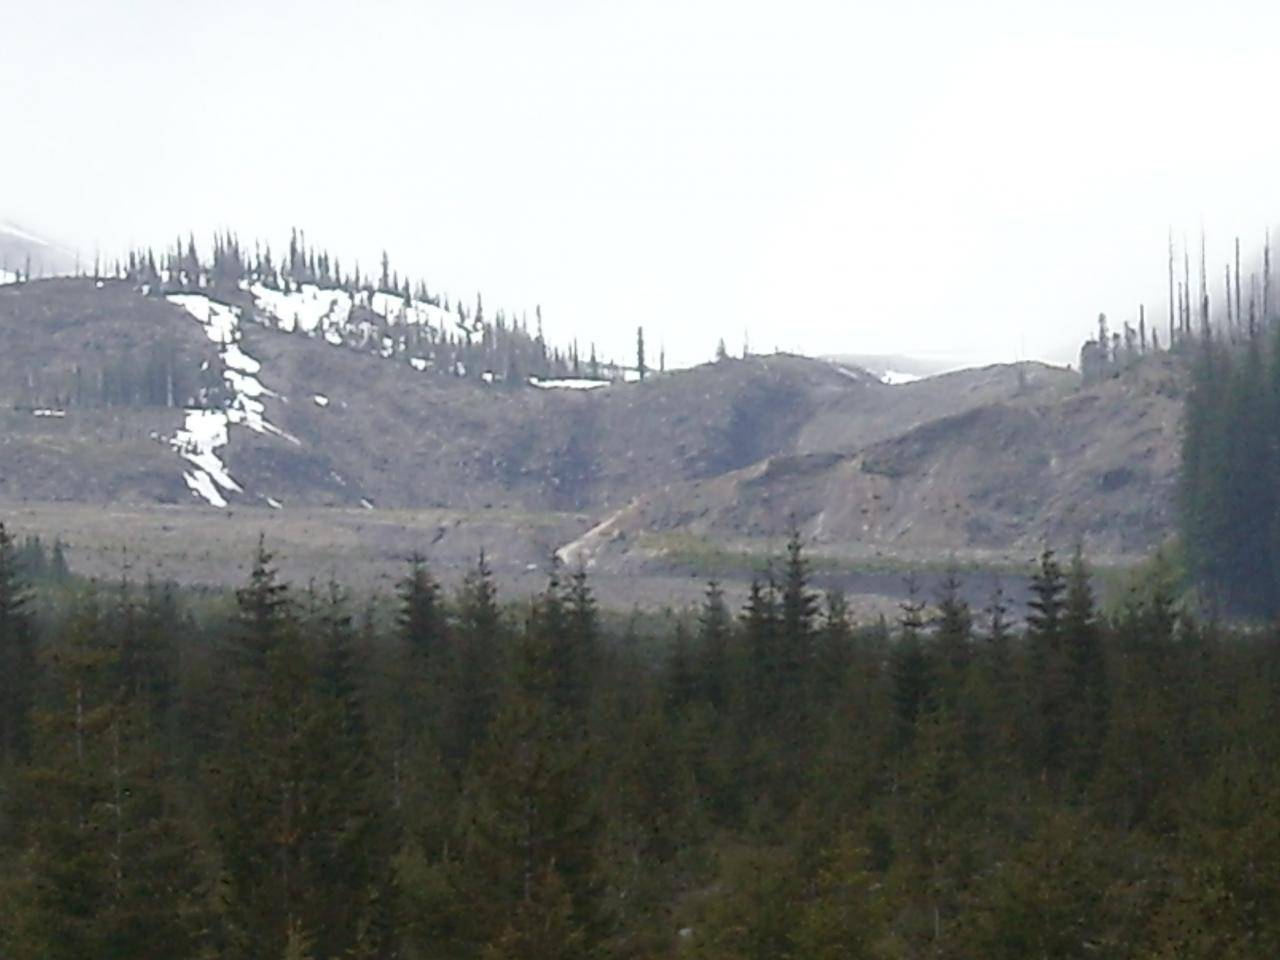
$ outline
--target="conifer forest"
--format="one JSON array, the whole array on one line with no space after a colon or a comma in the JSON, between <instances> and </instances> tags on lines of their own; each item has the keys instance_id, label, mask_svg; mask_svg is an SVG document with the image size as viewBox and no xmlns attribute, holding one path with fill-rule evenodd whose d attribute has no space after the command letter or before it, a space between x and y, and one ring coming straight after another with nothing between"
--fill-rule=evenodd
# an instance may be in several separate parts
<instances>
[{"instance_id":1,"label":"conifer forest","mask_svg":"<svg viewBox=\"0 0 1280 960\"><path fill-rule=\"evenodd\" d=\"M971 610L952 575L935 597L912 596L895 622L852 623L840 595L817 595L798 536L738 611L711 582L702 605L660 631L635 622L619 628L597 609L586 574L553 569L541 594L519 603L500 598L484 557L448 596L420 559L409 564L393 601L357 603L340 584L281 583L268 545L258 543L249 580L226 597L155 582L82 582L45 545L0 536L0 952L8 958L451 958L1268 957L1280 951L1280 655L1273 628L1229 628L1189 613L1170 567L1156 562L1105 612L1083 557L1043 552L1022 619L1002 592Z\"/></svg>"}]
</instances>

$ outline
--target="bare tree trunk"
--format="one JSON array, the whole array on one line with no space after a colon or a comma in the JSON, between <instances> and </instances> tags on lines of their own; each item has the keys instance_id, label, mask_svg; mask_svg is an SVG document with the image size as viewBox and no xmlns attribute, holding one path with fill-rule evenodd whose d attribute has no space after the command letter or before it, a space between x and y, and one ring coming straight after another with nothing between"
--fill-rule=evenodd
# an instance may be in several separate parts
<instances>
[{"instance_id":1,"label":"bare tree trunk","mask_svg":"<svg viewBox=\"0 0 1280 960\"><path fill-rule=\"evenodd\" d=\"M1229 262L1225 268L1225 282L1226 304L1227 309L1226 316L1228 339L1233 342L1235 338L1235 323L1233 315L1231 291L1231 268Z\"/></svg>"},{"instance_id":2,"label":"bare tree trunk","mask_svg":"<svg viewBox=\"0 0 1280 960\"><path fill-rule=\"evenodd\" d=\"M1180 344L1187 330L1187 292L1184 291L1183 286L1179 281L1178 288L1178 341Z\"/></svg>"},{"instance_id":3,"label":"bare tree trunk","mask_svg":"<svg viewBox=\"0 0 1280 960\"><path fill-rule=\"evenodd\" d=\"M1206 240L1203 227L1201 233L1200 284L1201 297L1200 302L1200 316L1202 337L1207 340L1209 336L1209 311L1210 301L1208 289L1206 258Z\"/></svg>"},{"instance_id":4,"label":"bare tree trunk","mask_svg":"<svg viewBox=\"0 0 1280 960\"><path fill-rule=\"evenodd\" d=\"M1242 305L1240 271L1240 242L1238 236L1235 239L1235 295L1237 315L1238 319L1242 319ZM1250 321L1251 328L1253 321L1251 316ZM1250 336L1252 336L1252 329L1250 329Z\"/></svg>"},{"instance_id":5,"label":"bare tree trunk","mask_svg":"<svg viewBox=\"0 0 1280 960\"><path fill-rule=\"evenodd\" d=\"M1268 229L1265 236L1264 247L1263 282L1262 287L1262 318L1264 326L1269 322L1270 297L1270 280L1271 270L1270 237Z\"/></svg>"},{"instance_id":6,"label":"bare tree trunk","mask_svg":"<svg viewBox=\"0 0 1280 960\"><path fill-rule=\"evenodd\" d=\"M1251 342L1256 337L1257 333L1256 307L1257 299L1257 282L1256 274L1251 274L1250 283L1249 322L1249 332Z\"/></svg>"},{"instance_id":7,"label":"bare tree trunk","mask_svg":"<svg viewBox=\"0 0 1280 960\"><path fill-rule=\"evenodd\" d=\"M1187 338L1190 334L1190 303L1190 296L1189 251L1184 235L1184 285L1183 324L1182 335Z\"/></svg>"}]
</instances>

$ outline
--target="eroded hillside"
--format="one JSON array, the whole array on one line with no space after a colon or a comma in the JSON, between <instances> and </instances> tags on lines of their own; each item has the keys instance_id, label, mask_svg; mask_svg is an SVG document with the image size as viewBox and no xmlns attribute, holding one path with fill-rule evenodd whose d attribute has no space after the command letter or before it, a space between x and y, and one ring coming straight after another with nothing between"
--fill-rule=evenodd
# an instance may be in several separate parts
<instances>
[{"instance_id":1,"label":"eroded hillside","mask_svg":"<svg viewBox=\"0 0 1280 960\"><path fill-rule=\"evenodd\" d=\"M288 294L243 285L225 292L146 296L131 283L78 279L0 286L0 320L9 348L0 352L0 399L5 431L0 447L0 497L6 502L200 506L215 509L447 510L457 519L492 512L518 540L522 516L541 531L519 560L560 545L564 559L622 572L675 563L692 548L768 551L794 522L820 553L851 558L940 550L973 556L1014 555L1050 540L1116 556L1144 551L1168 536L1171 524L1181 386L1175 366L1156 355L1116 378L1083 389L1072 371L1035 364L991 366L890 386L863 370L789 355L728 359L643 380L533 382L496 361L466 369L431 345L448 344L445 314L407 300L301 287ZM533 517L554 515L568 542L549 543Z\"/></svg>"}]
</instances>

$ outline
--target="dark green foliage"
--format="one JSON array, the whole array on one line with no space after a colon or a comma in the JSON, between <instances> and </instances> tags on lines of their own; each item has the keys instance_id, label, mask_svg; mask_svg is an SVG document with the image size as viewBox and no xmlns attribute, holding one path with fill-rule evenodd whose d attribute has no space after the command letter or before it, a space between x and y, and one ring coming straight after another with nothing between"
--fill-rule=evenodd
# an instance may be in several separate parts
<instances>
[{"instance_id":1,"label":"dark green foliage","mask_svg":"<svg viewBox=\"0 0 1280 960\"><path fill-rule=\"evenodd\" d=\"M446 626L439 586L432 577L423 557L416 554L410 559L410 570L399 586L400 610L398 622L401 640L416 671L425 673L444 652Z\"/></svg>"},{"instance_id":2,"label":"dark green foliage","mask_svg":"<svg viewBox=\"0 0 1280 960\"><path fill-rule=\"evenodd\" d=\"M8 540L0 537L0 599L44 670L28 686L14 670L0 677L5 704L23 702L31 748L0 763L0 955L26 960L63 957L560 958L679 958L1256 957L1280 950L1280 723L1280 668L1275 629L1231 631L1193 619L1177 601L1175 572L1157 561L1105 616L1079 550L1065 571L1047 550L1034 577L1026 628L1010 615L1022 598L997 594L976 621L953 574L928 606L913 589L897 626L856 626L838 593L820 613L794 536L780 577L758 581L736 620L714 584L699 610L673 615L660 636L631 621L629 642L605 627L584 574L554 575L520 620L500 603L484 557L448 598L418 562L392 605L354 605L336 583L295 597L260 543L248 582L224 612L166 584L25 593Z\"/></svg>"},{"instance_id":3,"label":"dark green foliage","mask_svg":"<svg viewBox=\"0 0 1280 960\"><path fill-rule=\"evenodd\" d=\"M1053 551L1045 548L1039 566L1031 581L1030 611L1027 618L1028 660L1034 683L1032 722L1026 733L1029 739L1029 761L1044 779L1056 781L1063 771L1069 736L1067 715L1071 707L1071 691L1064 630L1066 579Z\"/></svg>"},{"instance_id":4,"label":"dark green foliage","mask_svg":"<svg viewBox=\"0 0 1280 960\"><path fill-rule=\"evenodd\" d=\"M941 584L937 601L937 611L933 621L934 631L931 643L939 669L947 674L952 689L958 690L962 688L965 675L973 657L972 640L973 618L968 605L961 594L961 584L955 571L949 571Z\"/></svg>"},{"instance_id":5,"label":"dark green foliage","mask_svg":"<svg viewBox=\"0 0 1280 960\"><path fill-rule=\"evenodd\" d=\"M18 551L12 538L0 522L0 679L0 765L0 769L29 760L31 749L31 715L37 683L36 641L25 584L19 566Z\"/></svg>"},{"instance_id":6,"label":"dark green foliage","mask_svg":"<svg viewBox=\"0 0 1280 960\"><path fill-rule=\"evenodd\" d=\"M1247 342L1233 347L1207 337L1197 345L1186 406L1180 479L1181 531L1192 573L1221 608L1229 612L1268 618L1280 613L1280 395L1280 333L1274 334L1269 351L1259 330L1252 326Z\"/></svg>"},{"instance_id":7,"label":"dark green foliage","mask_svg":"<svg viewBox=\"0 0 1280 960\"><path fill-rule=\"evenodd\" d=\"M575 647L565 645L563 612L554 579L528 631L517 641L511 675L488 738L472 770L464 797L465 882L478 909L473 937L492 938L506 953L520 943L527 949L557 949L559 956L578 956L596 922L598 895L594 874L594 837L599 825L589 797L586 742L575 718L578 694L558 676ZM554 917L554 940L546 944L541 926Z\"/></svg>"},{"instance_id":8,"label":"dark green foliage","mask_svg":"<svg viewBox=\"0 0 1280 960\"><path fill-rule=\"evenodd\" d=\"M695 678L699 685L701 697L715 710L723 710L727 704L730 686L730 646L732 638L732 619L724 600L724 595L718 583L711 581L707 587L705 598L699 617L697 640L697 667Z\"/></svg>"},{"instance_id":9,"label":"dark green foliage","mask_svg":"<svg viewBox=\"0 0 1280 960\"><path fill-rule=\"evenodd\" d=\"M497 593L491 570L482 552L475 567L465 576L457 601L458 614L454 635L456 646L456 675L454 685L452 722L457 732L455 750L457 763L463 768L487 734L496 711L502 667L501 658L508 645L509 632L497 604Z\"/></svg>"},{"instance_id":10,"label":"dark green foliage","mask_svg":"<svg viewBox=\"0 0 1280 960\"><path fill-rule=\"evenodd\" d=\"M1101 626L1097 618L1089 575L1081 550L1077 547L1067 575L1067 591L1063 616L1064 653L1067 693L1067 766L1078 782L1087 782L1096 770L1106 736L1109 699L1107 671L1101 639Z\"/></svg>"},{"instance_id":11,"label":"dark green foliage","mask_svg":"<svg viewBox=\"0 0 1280 960\"><path fill-rule=\"evenodd\" d=\"M917 586L913 578L908 581L908 599L902 604L898 638L893 648L890 663L890 673L892 681L892 698L897 720L900 740L905 743L913 739L917 721L924 711L933 704L934 680L921 635L924 625L925 603L919 598Z\"/></svg>"},{"instance_id":12,"label":"dark green foliage","mask_svg":"<svg viewBox=\"0 0 1280 960\"><path fill-rule=\"evenodd\" d=\"M10 920L12 935L5 955L17 957L194 958L198 955L209 921L199 854L190 834L193 824L172 806L164 763L153 747L145 703L120 681L117 633L90 596L51 652L49 700L40 713L38 762L25 772L23 798L32 805L25 858L30 883Z\"/></svg>"}]
</instances>

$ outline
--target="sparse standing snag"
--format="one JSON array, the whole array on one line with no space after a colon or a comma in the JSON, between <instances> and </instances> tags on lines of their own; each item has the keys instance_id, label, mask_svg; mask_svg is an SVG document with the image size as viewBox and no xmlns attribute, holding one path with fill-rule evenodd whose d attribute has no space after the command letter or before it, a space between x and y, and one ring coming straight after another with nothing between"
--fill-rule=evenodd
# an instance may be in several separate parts
<instances>
[{"instance_id":1,"label":"sparse standing snag","mask_svg":"<svg viewBox=\"0 0 1280 960\"><path fill-rule=\"evenodd\" d=\"M1191 303L1190 298L1191 292L1189 266L1189 248L1184 235L1183 251L1184 255L1184 277L1183 281L1184 295L1183 300L1182 337L1189 338L1191 331Z\"/></svg>"},{"instance_id":2,"label":"sparse standing snag","mask_svg":"<svg viewBox=\"0 0 1280 960\"><path fill-rule=\"evenodd\" d=\"M1240 273L1240 244L1239 237L1236 237L1234 246L1235 250L1235 299L1238 322L1243 320L1243 316Z\"/></svg>"},{"instance_id":3,"label":"sparse standing snag","mask_svg":"<svg viewBox=\"0 0 1280 960\"><path fill-rule=\"evenodd\" d=\"M1174 254L1172 232L1171 228L1168 235L1168 299L1169 321L1169 348L1172 349L1176 342L1175 325L1174 263Z\"/></svg>"},{"instance_id":4,"label":"sparse standing snag","mask_svg":"<svg viewBox=\"0 0 1280 960\"><path fill-rule=\"evenodd\" d=\"M1201 301L1200 306L1200 316L1202 336L1206 339L1208 338L1210 298L1209 299L1206 260L1206 238L1202 228L1201 235L1200 282Z\"/></svg>"},{"instance_id":5,"label":"sparse standing snag","mask_svg":"<svg viewBox=\"0 0 1280 960\"><path fill-rule=\"evenodd\" d=\"M1264 241L1264 252L1262 298L1262 315L1263 323L1266 324L1269 318L1270 296L1271 259L1270 250L1270 234L1268 229Z\"/></svg>"},{"instance_id":6,"label":"sparse standing snag","mask_svg":"<svg viewBox=\"0 0 1280 960\"><path fill-rule=\"evenodd\" d=\"M1231 295L1231 268L1229 262L1225 267L1225 291L1226 313L1227 337L1233 343L1235 339L1235 321L1233 313L1233 303Z\"/></svg>"}]
</instances>

